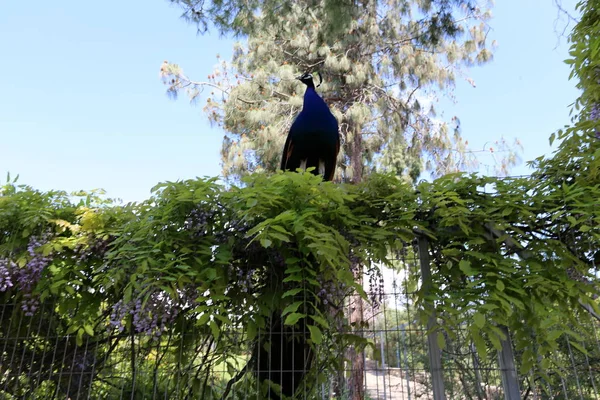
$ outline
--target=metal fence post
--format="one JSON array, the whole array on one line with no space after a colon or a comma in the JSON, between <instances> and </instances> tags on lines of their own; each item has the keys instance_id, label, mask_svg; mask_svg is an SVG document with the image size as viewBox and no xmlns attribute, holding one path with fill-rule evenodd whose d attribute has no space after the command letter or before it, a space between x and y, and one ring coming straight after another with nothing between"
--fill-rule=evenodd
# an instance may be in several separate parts
<instances>
[{"instance_id":1,"label":"metal fence post","mask_svg":"<svg viewBox=\"0 0 600 400\"><path fill-rule=\"evenodd\" d=\"M402 331L402 343L404 359L405 369L405 374L407 393L408 400L411 400L410 382L409 373L409 369L408 356L406 346L406 330L405 332L406 325L402 323L401 327Z\"/></svg>"},{"instance_id":2,"label":"metal fence post","mask_svg":"<svg viewBox=\"0 0 600 400\"><path fill-rule=\"evenodd\" d=\"M384 332L383 329L380 333L380 340L381 362L381 366L383 382L383 400L387 400L387 395L386 374L385 352L385 343L384 345L385 339Z\"/></svg>"},{"instance_id":3,"label":"metal fence post","mask_svg":"<svg viewBox=\"0 0 600 400\"><path fill-rule=\"evenodd\" d=\"M504 396L505 400L521 400L518 376L517 373L514 360L514 355L508 329L504 326L501 327L506 339L501 340L501 350L498 354L499 364L504 392Z\"/></svg>"},{"instance_id":4,"label":"metal fence post","mask_svg":"<svg viewBox=\"0 0 600 400\"><path fill-rule=\"evenodd\" d=\"M430 365L430 370L433 390L434 400L446 400L445 394L443 376L441 352L437 340L437 331L434 329L437 324L436 317L433 305L426 301L425 305L430 313L427 325L428 332L428 345ZM418 244L421 273L424 297L428 295L431 289L432 281L431 275L428 242L427 238L423 235L418 235Z\"/></svg>"}]
</instances>

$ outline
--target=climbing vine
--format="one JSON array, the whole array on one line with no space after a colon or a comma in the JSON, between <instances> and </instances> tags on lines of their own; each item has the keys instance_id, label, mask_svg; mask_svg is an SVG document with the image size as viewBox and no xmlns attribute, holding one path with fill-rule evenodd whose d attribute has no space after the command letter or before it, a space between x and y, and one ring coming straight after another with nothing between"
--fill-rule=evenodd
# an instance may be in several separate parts
<instances>
[{"instance_id":1,"label":"climbing vine","mask_svg":"<svg viewBox=\"0 0 600 400\"><path fill-rule=\"evenodd\" d=\"M195 340L210 340L212 363L227 361L226 354L244 354L249 343L256 339L272 310L282 310L288 325L306 317L312 344L328 351L319 351L322 366L336 366L335 349L350 343L367 345L343 319L343 300L356 292L372 303L378 301L377 293L367 293L352 277L359 265L381 265L400 269L392 254L408 249L416 236L427 236L432 258L432 287L428 293L418 289L415 300L420 304L433 303L441 328L439 342L465 325L480 353L485 354L489 345L499 348L504 326L510 329L516 349L530 349L533 336L539 348L524 353L521 368L525 371L541 363L549 367L559 339L567 334L575 348L584 339L575 327L599 315L596 260L600 230L598 205L588 199L600 198L600 185L588 178L589 185L575 185L557 177L554 182L538 178L500 179L470 175L451 175L412 187L386 175L375 175L360 185L339 185L322 182L311 174L281 173L271 176L258 174L247 177L243 187L224 188L211 178L159 184L150 199L138 204L118 205L97 195L81 193L74 197L62 192L41 192L12 182L4 185L0 199L0 296L3 304L15 304L3 313L3 337L17 334L10 318L57 318L56 335L74 335L78 346L89 340L102 342L113 336L133 334L156 342L195 331ZM420 285L418 274L408 278ZM210 361L201 375L210 374ZM218 390L206 385L199 391ZM305 306L297 298L310 299ZM242 367L230 364L232 372Z\"/></svg>"},{"instance_id":2,"label":"climbing vine","mask_svg":"<svg viewBox=\"0 0 600 400\"><path fill-rule=\"evenodd\" d=\"M336 185L304 173L250 174L240 187L225 188L212 178L163 183L155 187L151 199L121 206L98 193L42 192L9 179L0 189L0 338L4 339L0 362L4 371L22 371L22 359L32 359L41 372L37 378L18 373L1 376L3 392L14 397L33 392L44 399L44 390L60 390L69 397L87 381L103 374L104 386L87 385L87 390L111 393L111 379L129 379L113 373L121 361L107 362L126 339L148 349L172 346L165 374L192 372L189 385L171 387L166 379L152 389L177 397L186 393L205 398L220 397L224 386L211 384L216 379L232 382L249 360L249 343L256 339L272 310L283 310L286 325L306 318L312 345L319 348L315 382L321 381L327 368L340 368L340 347L368 344L343 317L344 300L356 293L375 306L380 294L356 284L354 277L359 266L401 268L393 254L412 250L415 238L427 238L433 282L425 291L419 273L407 268L424 321L434 311L438 321L438 343L443 347L458 327L465 328L481 356L499 347L507 328L519 357L520 372L548 376L550 370L559 373L564 341L584 355L589 325L600 319L598 282L600 259L600 150L598 132L600 26L595 2L580 2L582 17L572 34L571 64L582 93L573 106L573 122L550 138L561 140L556 153L533 161L535 172L529 177L504 179L454 173L413 187L391 176L374 174L358 185ZM53 354L64 354L61 363L82 374L78 385L58 373ZM131 359L131 368L144 368L156 376L158 369ZM30 326L44 326L46 334L30 334ZM95 346L96 352L77 352L82 347ZM215 374L217 364L228 373Z\"/></svg>"}]
</instances>

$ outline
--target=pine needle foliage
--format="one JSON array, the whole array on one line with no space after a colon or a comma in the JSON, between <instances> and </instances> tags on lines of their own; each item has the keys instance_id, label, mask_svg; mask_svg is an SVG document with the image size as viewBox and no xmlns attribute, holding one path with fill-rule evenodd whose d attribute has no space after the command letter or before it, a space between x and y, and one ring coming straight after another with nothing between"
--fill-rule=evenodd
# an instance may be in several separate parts
<instances>
[{"instance_id":1,"label":"pine needle foliage","mask_svg":"<svg viewBox=\"0 0 600 400\"><path fill-rule=\"evenodd\" d=\"M339 121L343 144L338 160L338 180L357 182L373 171L388 171L414 182L425 170L439 177L442 173L466 170L478 164L460 134L458 118L446 121L437 116L435 102L440 93L450 93L457 78L463 76L465 67L488 62L492 57L488 21L491 13L488 9L468 2L392 1L366 0L348 5L336 2L284 2L276 8L268 2L254 4L261 11L254 13L244 29L218 23L218 27L246 35L236 46L231 60L222 60L206 81L196 81L186 76L179 65L165 62L160 71L171 96L185 90L192 100L203 99L208 119L226 132L222 148L223 175L234 180L250 172L275 171L279 164L284 141L291 123L302 107L303 85L294 78L303 72L320 72L324 79L319 91ZM504 171L517 161L512 151L500 164ZM199 2L181 2L189 18ZM511 146L503 142L499 150L507 150ZM342 11L333 17L332 10Z\"/></svg>"}]
</instances>

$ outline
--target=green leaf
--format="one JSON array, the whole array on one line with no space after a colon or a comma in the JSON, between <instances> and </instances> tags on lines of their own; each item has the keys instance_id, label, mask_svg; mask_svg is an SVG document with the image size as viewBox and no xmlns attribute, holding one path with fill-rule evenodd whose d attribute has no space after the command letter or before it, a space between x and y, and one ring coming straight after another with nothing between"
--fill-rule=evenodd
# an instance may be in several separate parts
<instances>
[{"instance_id":1,"label":"green leaf","mask_svg":"<svg viewBox=\"0 0 600 400\"><path fill-rule=\"evenodd\" d=\"M82 346L83 344L83 336L84 332L85 332L83 328L81 328L77 331L76 338L76 342L77 346Z\"/></svg>"},{"instance_id":2,"label":"green leaf","mask_svg":"<svg viewBox=\"0 0 600 400\"><path fill-rule=\"evenodd\" d=\"M526 349L523 353L522 357L522 361L520 369L521 374L525 375L528 374L531 369L535 363L535 359L531 350L530 349Z\"/></svg>"},{"instance_id":3,"label":"green leaf","mask_svg":"<svg viewBox=\"0 0 600 400\"><path fill-rule=\"evenodd\" d=\"M585 355L588 355L589 353L587 349L579 343L578 343L575 341L570 341L569 343L580 352Z\"/></svg>"},{"instance_id":4,"label":"green leaf","mask_svg":"<svg viewBox=\"0 0 600 400\"><path fill-rule=\"evenodd\" d=\"M329 324L326 319L323 318L317 315L310 315L311 319L312 319L316 322L322 326L326 329L329 329Z\"/></svg>"},{"instance_id":5,"label":"green leaf","mask_svg":"<svg viewBox=\"0 0 600 400\"><path fill-rule=\"evenodd\" d=\"M553 330L548 333L547 332L546 339L549 341L554 341L560 337L563 333L561 330Z\"/></svg>"},{"instance_id":6,"label":"green leaf","mask_svg":"<svg viewBox=\"0 0 600 400\"><path fill-rule=\"evenodd\" d=\"M496 333L490 332L488 336L492 344L497 351L501 351L502 347L502 345L500 339Z\"/></svg>"},{"instance_id":7,"label":"green leaf","mask_svg":"<svg viewBox=\"0 0 600 400\"><path fill-rule=\"evenodd\" d=\"M253 322L249 322L246 329L247 337L248 340L251 341L255 339L257 335L257 327L255 323Z\"/></svg>"},{"instance_id":8,"label":"green leaf","mask_svg":"<svg viewBox=\"0 0 600 400\"><path fill-rule=\"evenodd\" d=\"M131 284L128 284L126 288L124 293L123 300L124 303L128 303L131 299L132 295L132 291L133 289Z\"/></svg>"},{"instance_id":9,"label":"green leaf","mask_svg":"<svg viewBox=\"0 0 600 400\"><path fill-rule=\"evenodd\" d=\"M204 276L209 280L213 280L217 278L217 272L215 268L207 268L203 270Z\"/></svg>"},{"instance_id":10,"label":"green leaf","mask_svg":"<svg viewBox=\"0 0 600 400\"><path fill-rule=\"evenodd\" d=\"M47 256L51 254L53 250L53 247L49 245L46 245L42 247L42 254L43 256Z\"/></svg>"},{"instance_id":11,"label":"green leaf","mask_svg":"<svg viewBox=\"0 0 600 400\"><path fill-rule=\"evenodd\" d=\"M211 330L212 334L215 339L218 339L220 335L221 332L220 329L217 324L214 320L212 320L209 322L209 326Z\"/></svg>"},{"instance_id":12,"label":"green leaf","mask_svg":"<svg viewBox=\"0 0 600 400\"><path fill-rule=\"evenodd\" d=\"M476 348L479 356L484 360L487 356L487 347L479 329L472 329L474 328L470 329L471 335L471 337Z\"/></svg>"},{"instance_id":13,"label":"green leaf","mask_svg":"<svg viewBox=\"0 0 600 400\"><path fill-rule=\"evenodd\" d=\"M64 285L67 281L68 280L62 279L55 282L54 282L50 285L50 289L58 289L59 287Z\"/></svg>"},{"instance_id":14,"label":"green leaf","mask_svg":"<svg viewBox=\"0 0 600 400\"><path fill-rule=\"evenodd\" d=\"M293 274L295 275L291 275L285 278L284 278L282 282L301 282L303 281L303 277L299 274Z\"/></svg>"},{"instance_id":15,"label":"green leaf","mask_svg":"<svg viewBox=\"0 0 600 400\"><path fill-rule=\"evenodd\" d=\"M474 322L477 327L481 329L485 326L485 324L486 320L484 315L478 312L473 315Z\"/></svg>"},{"instance_id":16,"label":"green leaf","mask_svg":"<svg viewBox=\"0 0 600 400\"><path fill-rule=\"evenodd\" d=\"M500 292L504 291L505 287L505 286L502 280L498 280L496 283L496 287Z\"/></svg>"},{"instance_id":17,"label":"green leaf","mask_svg":"<svg viewBox=\"0 0 600 400\"><path fill-rule=\"evenodd\" d=\"M441 350L445 349L446 345L446 342L445 337L442 332L438 332L437 335L437 343Z\"/></svg>"},{"instance_id":18,"label":"green leaf","mask_svg":"<svg viewBox=\"0 0 600 400\"><path fill-rule=\"evenodd\" d=\"M261 245L265 248L267 248L271 246L272 242L271 240L267 238L261 237L260 240Z\"/></svg>"},{"instance_id":19,"label":"green leaf","mask_svg":"<svg viewBox=\"0 0 600 400\"><path fill-rule=\"evenodd\" d=\"M246 207L249 208L251 208L255 206L258 202L259 201L255 198L249 198L246 203Z\"/></svg>"},{"instance_id":20,"label":"green leaf","mask_svg":"<svg viewBox=\"0 0 600 400\"><path fill-rule=\"evenodd\" d=\"M284 316L290 313L295 312L298 310L299 306L303 304L305 302L303 301L297 301L287 306L282 312L282 316Z\"/></svg>"},{"instance_id":21,"label":"green leaf","mask_svg":"<svg viewBox=\"0 0 600 400\"><path fill-rule=\"evenodd\" d=\"M471 264L469 261L462 259L461 261L460 259L459 266L460 270L466 275L469 276L473 276L477 273L471 268Z\"/></svg>"},{"instance_id":22,"label":"green leaf","mask_svg":"<svg viewBox=\"0 0 600 400\"><path fill-rule=\"evenodd\" d=\"M486 304L482 304L481 307L482 308L486 310L493 310L499 308L498 305L487 303Z\"/></svg>"},{"instance_id":23,"label":"green leaf","mask_svg":"<svg viewBox=\"0 0 600 400\"><path fill-rule=\"evenodd\" d=\"M270 226L270 228L279 232L286 235L289 235L289 232L284 228L282 226L273 224L273 225Z\"/></svg>"},{"instance_id":24,"label":"green leaf","mask_svg":"<svg viewBox=\"0 0 600 400\"><path fill-rule=\"evenodd\" d=\"M310 336L313 343L317 344L321 344L323 336L321 331L317 326L311 325L307 325L308 328L310 332Z\"/></svg>"},{"instance_id":25,"label":"green leaf","mask_svg":"<svg viewBox=\"0 0 600 400\"><path fill-rule=\"evenodd\" d=\"M68 335L72 334L74 332L80 328L79 326L75 325L70 325L67 330L66 333Z\"/></svg>"},{"instance_id":26,"label":"green leaf","mask_svg":"<svg viewBox=\"0 0 600 400\"><path fill-rule=\"evenodd\" d=\"M299 320L306 317L306 314L298 313L293 313L289 314L284 323L284 325L292 326L296 324Z\"/></svg>"},{"instance_id":27,"label":"green leaf","mask_svg":"<svg viewBox=\"0 0 600 400\"><path fill-rule=\"evenodd\" d=\"M295 288L297 289L292 289L285 292L282 296L282 298L293 296L294 296L299 293L303 291L305 289L301 288Z\"/></svg>"},{"instance_id":28,"label":"green leaf","mask_svg":"<svg viewBox=\"0 0 600 400\"><path fill-rule=\"evenodd\" d=\"M90 337L93 337L94 335L94 331L91 325L87 324L83 327L85 331Z\"/></svg>"},{"instance_id":29,"label":"green leaf","mask_svg":"<svg viewBox=\"0 0 600 400\"><path fill-rule=\"evenodd\" d=\"M270 237L278 240L282 242L290 242L290 239L286 235L279 233L271 231L270 230L269 235Z\"/></svg>"},{"instance_id":30,"label":"green leaf","mask_svg":"<svg viewBox=\"0 0 600 400\"><path fill-rule=\"evenodd\" d=\"M210 315L206 312L199 317L197 322L199 326L205 325L209 320L210 319Z\"/></svg>"}]
</instances>

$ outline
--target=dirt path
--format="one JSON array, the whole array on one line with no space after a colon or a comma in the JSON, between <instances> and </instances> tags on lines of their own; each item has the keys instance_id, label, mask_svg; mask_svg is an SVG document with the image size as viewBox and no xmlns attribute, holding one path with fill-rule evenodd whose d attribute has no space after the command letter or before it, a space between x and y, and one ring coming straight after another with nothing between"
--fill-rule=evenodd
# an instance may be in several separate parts
<instances>
[{"instance_id":1,"label":"dirt path","mask_svg":"<svg viewBox=\"0 0 600 400\"><path fill-rule=\"evenodd\" d=\"M409 377L408 383L404 372L398 369L394 368L383 370L374 368L366 370L366 387L368 395L372 399L383 400L416 400L414 399L424 400L433 398L427 387L422 384L415 382L414 377Z\"/></svg>"}]
</instances>

